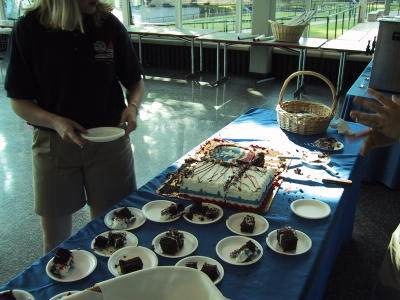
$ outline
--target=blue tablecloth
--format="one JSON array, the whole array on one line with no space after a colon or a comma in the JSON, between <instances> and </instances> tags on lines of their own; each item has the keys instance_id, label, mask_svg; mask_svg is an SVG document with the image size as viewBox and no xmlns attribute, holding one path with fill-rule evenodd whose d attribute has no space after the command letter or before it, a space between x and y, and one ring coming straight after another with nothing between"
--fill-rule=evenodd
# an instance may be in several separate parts
<instances>
[{"instance_id":1,"label":"blue tablecloth","mask_svg":"<svg viewBox=\"0 0 400 300\"><path fill-rule=\"evenodd\" d=\"M313 181L298 181L286 179L279 190L270 209L265 215L270 224L269 232L285 225L290 225L308 234L312 240L312 249L305 254L297 256L280 255L269 249L265 241L266 233L255 238L263 245L264 255L257 263L247 266L234 266L221 262L225 270L225 276L218 286L226 297L239 300L252 299L318 299L322 298L328 276L342 243L351 238L356 203L359 195L362 169L362 160L358 155L360 142L351 143L343 140L345 146L343 152L332 155L332 164L339 172L341 177L353 179L352 186L342 187L333 185L329 186ZM276 111L261 109L252 109L214 135L240 142L250 141L254 143L266 142L279 149L301 148L317 137L304 137L285 133L276 125ZM50 253L34 262L31 266L0 288L0 290L17 288L29 291L38 299L47 299L58 293L68 290L78 290L88 288L96 283L113 277L107 269L107 258L97 256L98 264L94 272L86 278L72 283L59 283L48 278L45 272L45 266L55 253ZM195 225L181 219L173 223L162 224L149 221L133 232L139 237L139 245L151 248L151 240L159 233L168 229L172 224L176 228L194 233L200 242L195 254L208 256L219 260L214 249L218 241L227 236L234 235L225 227L225 219L235 211L224 208L224 218L216 223L208 225ZM321 220L310 220L299 218L290 211L290 203L299 198L314 198L324 200L332 209L331 215ZM154 192L166 178L167 174L175 170L183 160L179 160L127 198L122 200L117 206L134 206L140 208L149 201L159 198ZM72 249L80 248L90 250L90 243L97 234L107 230L102 218L96 218L60 246ZM301 166L304 171L317 176L326 175L325 171ZM174 265L178 260L159 257L159 265ZM358 131L365 128L357 124L350 124L353 130ZM327 134L342 139L330 129ZM291 168L298 167L298 161L293 160ZM181 202L188 204L187 200Z\"/></svg>"},{"instance_id":2,"label":"blue tablecloth","mask_svg":"<svg viewBox=\"0 0 400 300\"><path fill-rule=\"evenodd\" d=\"M392 146L376 149L370 152L370 153L366 158L364 180L368 182L380 182L390 188L395 189L400 187L400 144L398 143ZM374 101L367 91L371 74L373 61L371 61L346 94L341 114L341 118L345 120L351 120L350 115L351 110L359 110L363 111L364 109L353 103L354 97L363 97Z\"/></svg>"}]
</instances>

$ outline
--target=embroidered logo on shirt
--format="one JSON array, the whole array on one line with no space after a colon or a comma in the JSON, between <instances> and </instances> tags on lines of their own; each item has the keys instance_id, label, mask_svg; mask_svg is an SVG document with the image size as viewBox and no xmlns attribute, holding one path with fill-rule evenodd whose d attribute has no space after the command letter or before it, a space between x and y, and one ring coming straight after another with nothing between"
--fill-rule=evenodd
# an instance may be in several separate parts
<instances>
[{"instance_id":1,"label":"embroidered logo on shirt","mask_svg":"<svg viewBox=\"0 0 400 300\"><path fill-rule=\"evenodd\" d=\"M109 62L113 61L114 55L114 50L112 41L109 41L107 45L104 41L97 41L93 43L95 54L94 58L96 62L97 61L102 61Z\"/></svg>"}]
</instances>

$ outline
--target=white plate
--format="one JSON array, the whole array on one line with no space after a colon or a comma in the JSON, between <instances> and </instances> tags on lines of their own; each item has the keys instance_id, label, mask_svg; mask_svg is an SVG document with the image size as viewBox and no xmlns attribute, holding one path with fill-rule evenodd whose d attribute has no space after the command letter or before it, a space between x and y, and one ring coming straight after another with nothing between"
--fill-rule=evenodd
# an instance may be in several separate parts
<instances>
[{"instance_id":1,"label":"white plate","mask_svg":"<svg viewBox=\"0 0 400 300\"><path fill-rule=\"evenodd\" d=\"M108 261L108 268L112 275L116 277L121 275L120 270L118 265L120 259L125 259L123 260L130 259L136 257L140 257L143 263L143 269L146 269L158 266L158 259L156 254L151 250L147 248L139 246L136 247L130 246L118 250L112 254Z\"/></svg>"},{"instance_id":2,"label":"white plate","mask_svg":"<svg viewBox=\"0 0 400 300\"><path fill-rule=\"evenodd\" d=\"M185 267L187 262L197 262L197 269L200 271L204 263L213 264L211 265L216 265L218 270L220 274L218 278L214 281L214 284L218 284L222 279L224 276L224 270L222 265L216 260L209 257L201 256L190 256L182 259L175 264L175 266L181 266Z\"/></svg>"},{"instance_id":3,"label":"white plate","mask_svg":"<svg viewBox=\"0 0 400 300\"><path fill-rule=\"evenodd\" d=\"M83 250L71 250L73 257L73 266L65 276L61 278L57 277L53 274L50 271L54 257L47 263L46 268L46 272L48 276L52 279L56 281L63 282L71 282L79 280L88 276L93 272L97 265L97 260L95 256L91 253L87 251Z\"/></svg>"},{"instance_id":4,"label":"white plate","mask_svg":"<svg viewBox=\"0 0 400 300\"><path fill-rule=\"evenodd\" d=\"M249 237L241 236L229 236L219 241L216 246L216 252L219 257L224 261L230 264L235 265L240 265L240 266L253 264L257 262L261 258L263 254L263 249L261 245L255 240ZM248 242L250 239L258 248L261 251L258 256L254 259L250 261L241 263L237 262L235 259L230 257L230 253L238 249Z\"/></svg>"},{"instance_id":5,"label":"white plate","mask_svg":"<svg viewBox=\"0 0 400 300\"><path fill-rule=\"evenodd\" d=\"M81 135L83 138L88 140L92 142L106 142L113 141L125 135L125 130L121 128L117 127L96 127L98 128L94 128L88 129L86 133L82 133Z\"/></svg>"},{"instance_id":6,"label":"white plate","mask_svg":"<svg viewBox=\"0 0 400 300\"><path fill-rule=\"evenodd\" d=\"M133 207L127 207L130 211L136 218L135 222L126 228L113 228L112 223L113 218L114 216L114 212L115 212L124 208L125 207L121 207L116 209L112 210L105 215L104 220L105 225L109 228L113 230L130 230L135 229L139 227L145 223L146 219L141 210Z\"/></svg>"},{"instance_id":7,"label":"white plate","mask_svg":"<svg viewBox=\"0 0 400 300\"><path fill-rule=\"evenodd\" d=\"M303 163L304 163L311 166L320 166L329 164L331 160L329 156L325 155L323 157L319 157L320 154L322 154L321 152L317 152L313 151L315 152L305 152L303 155L301 159Z\"/></svg>"},{"instance_id":8,"label":"white plate","mask_svg":"<svg viewBox=\"0 0 400 300\"><path fill-rule=\"evenodd\" d=\"M324 137L319 139L318 139L312 143L317 148L324 151L339 151L343 149L344 148L344 144L340 141L335 138L331 138L335 140L332 144L333 148L325 147L319 143L322 142L328 139L329 138Z\"/></svg>"},{"instance_id":9,"label":"white plate","mask_svg":"<svg viewBox=\"0 0 400 300\"><path fill-rule=\"evenodd\" d=\"M108 237L108 233L111 231L107 231L100 234L93 239L91 243L91 248L93 252L100 256L110 257L115 251L120 250L113 247L111 247L107 249L102 250L96 249L94 247L95 239L99 236L101 236ZM138 238L132 233L127 231L121 230L112 230L112 232L117 233L125 233L126 235L126 245L123 247L132 246L137 246L138 244Z\"/></svg>"},{"instance_id":10,"label":"white plate","mask_svg":"<svg viewBox=\"0 0 400 300\"><path fill-rule=\"evenodd\" d=\"M192 206L193 205L190 205L185 208L185 212L183 216L185 220L186 220L191 223L196 224L202 224L202 225L214 223L221 219L223 216L223 209L219 206L215 204L202 202L201 204L208 207L218 209L219 213L218 217L216 219L210 220L205 217L201 216L202 215L193 214L193 219L191 220L186 216L186 212L190 212L189 211Z\"/></svg>"},{"instance_id":11,"label":"white plate","mask_svg":"<svg viewBox=\"0 0 400 300\"><path fill-rule=\"evenodd\" d=\"M184 237L184 244L181 250L180 250L174 255L170 255L163 253L160 245L159 242L162 236L163 236L168 232L164 232L159 234L153 239L152 244L154 247L154 251L159 255L164 257L173 258L178 258L183 257L189 255L195 251L197 249L198 245L198 241L196 237L192 234L188 232L179 230L183 235Z\"/></svg>"},{"instance_id":12,"label":"white plate","mask_svg":"<svg viewBox=\"0 0 400 300\"><path fill-rule=\"evenodd\" d=\"M288 255L299 255L304 253L310 250L312 246L312 240L304 233L300 231L296 230L298 240L296 249L297 250L293 251L284 252L278 243L277 238L277 230L274 230L267 235L266 240L267 245L274 251L281 254Z\"/></svg>"},{"instance_id":13,"label":"white plate","mask_svg":"<svg viewBox=\"0 0 400 300\"><path fill-rule=\"evenodd\" d=\"M14 296L17 300L34 300L35 298L28 292L23 290L17 289L12 289L12 292ZM10 291L8 290L4 291L2 291L1 290L0 295L5 292Z\"/></svg>"},{"instance_id":14,"label":"white plate","mask_svg":"<svg viewBox=\"0 0 400 300\"><path fill-rule=\"evenodd\" d=\"M269 226L268 222L264 217L257 214L244 212L240 212L242 213L237 213L230 216L226 221L226 225L229 230L236 234L246 236L256 236L264 233L268 230ZM249 215L254 216L255 220L255 225L253 233L249 233L243 232L242 233L240 225L246 215Z\"/></svg>"},{"instance_id":15,"label":"white plate","mask_svg":"<svg viewBox=\"0 0 400 300\"><path fill-rule=\"evenodd\" d=\"M142 208L142 211L145 217L150 220L154 222L164 223L171 222L177 220L181 217L181 214L179 214L173 218L169 219L165 219L161 217L161 211L166 208L170 206L171 204L175 204L176 203L171 201L165 200L155 200L145 204Z\"/></svg>"},{"instance_id":16,"label":"white plate","mask_svg":"<svg viewBox=\"0 0 400 300\"><path fill-rule=\"evenodd\" d=\"M81 292L79 291L68 291L61 293L54 296L49 300L59 300L63 299L63 297L75 294L76 293Z\"/></svg>"},{"instance_id":17,"label":"white plate","mask_svg":"<svg viewBox=\"0 0 400 300\"><path fill-rule=\"evenodd\" d=\"M325 218L330 215L331 210L329 205L319 200L307 199L299 199L294 201L293 201L290 206L290 207L294 214L295 214L300 217L308 219L320 219Z\"/></svg>"}]
</instances>

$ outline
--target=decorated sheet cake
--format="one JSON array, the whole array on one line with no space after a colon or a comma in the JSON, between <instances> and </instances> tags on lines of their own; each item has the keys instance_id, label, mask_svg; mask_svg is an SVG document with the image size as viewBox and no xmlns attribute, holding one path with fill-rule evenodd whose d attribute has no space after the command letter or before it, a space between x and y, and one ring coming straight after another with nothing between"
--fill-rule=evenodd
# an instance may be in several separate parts
<instances>
[{"instance_id":1,"label":"decorated sheet cake","mask_svg":"<svg viewBox=\"0 0 400 300\"><path fill-rule=\"evenodd\" d=\"M176 172L172 173L158 191L160 194L198 201L206 201L250 211L266 211L270 205L275 192L279 185L278 175L284 170L286 166L283 160L279 159L280 153L272 149L255 145L244 146L227 140L213 139L204 143L196 153L188 158Z\"/></svg>"}]
</instances>

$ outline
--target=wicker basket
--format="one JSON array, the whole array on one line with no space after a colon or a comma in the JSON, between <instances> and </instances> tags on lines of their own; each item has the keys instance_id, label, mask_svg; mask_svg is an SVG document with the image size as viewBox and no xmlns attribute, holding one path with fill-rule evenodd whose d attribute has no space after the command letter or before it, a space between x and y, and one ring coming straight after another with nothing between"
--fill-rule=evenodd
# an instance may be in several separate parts
<instances>
[{"instance_id":1,"label":"wicker basket","mask_svg":"<svg viewBox=\"0 0 400 300\"><path fill-rule=\"evenodd\" d=\"M269 20L271 27L273 35L276 41L288 42L297 43L302 35L305 28L306 28L308 24L294 25L286 25L275 21Z\"/></svg>"},{"instance_id":2,"label":"wicker basket","mask_svg":"<svg viewBox=\"0 0 400 300\"><path fill-rule=\"evenodd\" d=\"M337 105L336 91L332 83L327 78L320 74L312 71L299 71L290 75L284 82L279 95L279 101L276 108L278 123L281 128L290 132L305 135L319 134L325 132L334 115ZM309 101L297 100L287 101L283 101L284 94L291 79L302 75L308 75L317 77L324 81L329 87L332 94L333 102L331 107L322 104Z\"/></svg>"}]
</instances>

